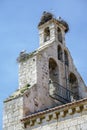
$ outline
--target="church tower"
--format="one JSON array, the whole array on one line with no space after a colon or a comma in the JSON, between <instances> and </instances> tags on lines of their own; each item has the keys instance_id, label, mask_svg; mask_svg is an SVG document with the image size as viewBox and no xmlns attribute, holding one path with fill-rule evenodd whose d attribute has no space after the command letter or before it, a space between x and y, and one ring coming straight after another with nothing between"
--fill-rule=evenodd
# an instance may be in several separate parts
<instances>
[{"instance_id":1,"label":"church tower","mask_svg":"<svg viewBox=\"0 0 87 130\"><path fill-rule=\"evenodd\" d=\"M35 51L29 54L24 51L20 53L19 58L18 56L17 60L19 64L19 86L17 91L15 92L9 97L4 101L4 118L3 116L4 121L3 130L27 130L33 130L34 129L30 127L31 126L35 123L35 119L33 114L36 114L40 116L41 112L47 112L52 110L59 106L63 106L62 105L71 103L75 101L78 101L82 99L87 97L87 89L84 82L81 77L76 68L73 62L73 60L67 47L66 48L65 37L66 33L69 31L69 27L67 23L60 16L57 20L51 13L47 12L43 12L43 14L38 25L40 44L39 48ZM41 119L37 119L38 124L45 118L42 115ZM51 115L46 119L50 121ZM54 113L54 117L57 118L55 115ZM29 128L29 129L28 128L29 123L30 124ZM30 118L32 116L33 120ZM28 117L30 119L27 121Z\"/></svg>"}]
</instances>

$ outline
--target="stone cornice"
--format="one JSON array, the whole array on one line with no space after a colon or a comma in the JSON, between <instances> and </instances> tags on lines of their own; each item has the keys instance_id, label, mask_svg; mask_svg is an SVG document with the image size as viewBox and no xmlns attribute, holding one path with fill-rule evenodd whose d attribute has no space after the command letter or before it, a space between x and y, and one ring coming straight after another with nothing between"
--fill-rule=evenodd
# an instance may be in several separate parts
<instances>
[{"instance_id":1,"label":"stone cornice","mask_svg":"<svg viewBox=\"0 0 87 130\"><path fill-rule=\"evenodd\" d=\"M53 22L54 23L61 26L65 31L66 29L66 27L62 24L63 23L54 18L52 18L52 19L46 22L45 25L46 26L47 26L51 23ZM44 24L40 25L42 26L38 26L39 29L44 28Z\"/></svg>"},{"instance_id":2,"label":"stone cornice","mask_svg":"<svg viewBox=\"0 0 87 130\"><path fill-rule=\"evenodd\" d=\"M50 121L52 119L57 119L61 117L62 117L62 118L66 116L66 114L72 115L76 113L81 113L79 112L87 110L87 98L85 98L83 99L69 103L62 105L52 108L51 108L47 110L35 113L25 117L22 119L21 120L22 123L27 124L28 122L28 127L30 125L31 126L35 124L35 122L38 124L40 124L43 119L47 120L45 121Z\"/></svg>"}]
</instances>

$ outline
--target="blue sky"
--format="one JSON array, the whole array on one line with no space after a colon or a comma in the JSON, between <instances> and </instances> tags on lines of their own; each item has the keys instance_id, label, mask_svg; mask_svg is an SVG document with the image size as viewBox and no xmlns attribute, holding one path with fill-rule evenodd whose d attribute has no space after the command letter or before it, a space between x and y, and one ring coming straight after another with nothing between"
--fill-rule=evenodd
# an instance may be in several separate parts
<instances>
[{"instance_id":1,"label":"blue sky","mask_svg":"<svg viewBox=\"0 0 87 130\"><path fill-rule=\"evenodd\" d=\"M3 104L3 100L7 97L14 91L18 88L18 65L16 61L17 58L21 50L27 50L27 52L30 52L34 50L39 47L39 39L38 30L37 26L39 22L43 11L48 11L52 13L57 17L60 16L69 23L70 30L66 35L66 44L69 49L74 60L74 62L78 70L82 76L86 84L87 84L87 57L86 59L87 53L87 4L87 0L36 0L38 1L32 0L33 1L25 0L0 0L0 78L0 126L0 130L2 130L2 118Z\"/></svg>"}]
</instances>

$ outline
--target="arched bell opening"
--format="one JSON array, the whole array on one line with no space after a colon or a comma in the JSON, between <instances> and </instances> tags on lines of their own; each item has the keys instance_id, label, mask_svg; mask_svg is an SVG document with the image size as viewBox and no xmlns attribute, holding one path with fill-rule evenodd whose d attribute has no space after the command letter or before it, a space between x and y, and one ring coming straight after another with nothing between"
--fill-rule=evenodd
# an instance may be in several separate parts
<instances>
[{"instance_id":1,"label":"arched bell opening","mask_svg":"<svg viewBox=\"0 0 87 130\"><path fill-rule=\"evenodd\" d=\"M62 42L62 32L60 28L59 27L57 28L58 40L61 44Z\"/></svg>"},{"instance_id":2,"label":"arched bell opening","mask_svg":"<svg viewBox=\"0 0 87 130\"><path fill-rule=\"evenodd\" d=\"M50 58L49 61L49 79L54 82L58 82L59 80L59 76L58 67L56 61L52 58Z\"/></svg>"},{"instance_id":3,"label":"arched bell opening","mask_svg":"<svg viewBox=\"0 0 87 130\"><path fill-rule=\"evenodd\" d=\"M69 66L68 54L66 50L64 50L64 59L65 65Z\"/></svg>"},{"instance_id":4,"label":"arched bell opening","mask_svg":"<svg viewBox=\"0 0 87 130\"><path fill-rule=\"evenodd\" d=\"M49 39L50 41L50 30L48 26L46 29L45 27L44 34L44 42L48 41Z\"/></svg>"},{"instance_id":5,"label":"arched bell opening","mask_svg":"<svg viewBox=\"0 0 87 130\"><path fill-rule=\"evenodd\" d=\"M59 78L59 74L58 67L56 61L52 58L50 58L49 61L49 93L52 98L57 98L55 96L58 92L58 86Z\"/></svg>"},{"instance_id":6,"label":"arched bell opening","mask_svg":"<svg viewBox=\"0 0 87 130\"><path fill-rule=\"evenodd\" d=\"M62 49L60 45L59 44L57 49L58 53L58 60L63 61L63 54Z\"/></svg>"},{"instance_id":7,"label":"arched bell opening","mask_svg":"<svg viewBox=\"0 0 87 130\"><path fill-rule=\"evenodd\" d=\"M69 76L69 88L71 91L71 95L72 97L70 98L76 99L80 98L77 96L79 96L78 83L77 78L74 73L71 72Z\"/></svg>"}]
</instances>

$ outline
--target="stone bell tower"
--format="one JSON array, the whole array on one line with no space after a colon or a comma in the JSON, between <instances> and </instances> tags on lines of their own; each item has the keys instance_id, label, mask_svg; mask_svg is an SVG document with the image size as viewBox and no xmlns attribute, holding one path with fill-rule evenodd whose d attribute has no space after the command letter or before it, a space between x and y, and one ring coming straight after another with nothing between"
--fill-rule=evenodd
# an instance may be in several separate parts
<instances>
[{"instance_id":1,"label":"stone bell tower","mask_svg":"<svg viewBox=\"0 0 87 130\"><path fill-rule=\"evenodd\" d=\"M35 51L29 54L24 51L20 53L19 58L18 56L17 60L19 64L19 86L17 91L15 92L9 97L4 101L4 115L3 120L4 118L4 122L3 130L23 130L27 128L27 124L30 123L32 127L33 123L34 125L34 120L23 124L19 121L23 118L22 122L33 114L38 113L43 111L47 111L58 106L65 104L82 99L83 98L87 97L87 93L86 92L87 90L85 84L77 70L73 62L73 60L67 47L66 46L65 40L65 36L69 29L67 22L65 22L62 18L56 19L52 14L48 12L44 12L38 25L40 44L39 48Z\"/></svg>"}]
</instances>

